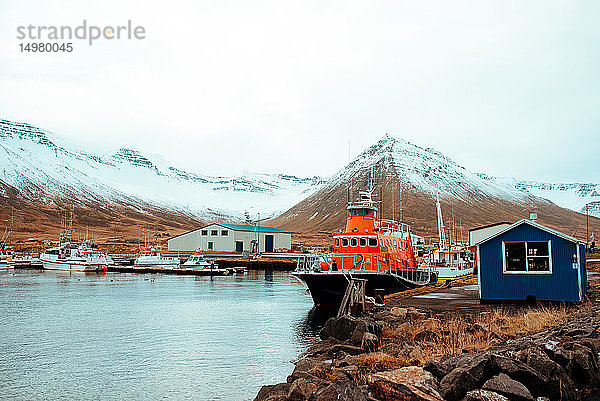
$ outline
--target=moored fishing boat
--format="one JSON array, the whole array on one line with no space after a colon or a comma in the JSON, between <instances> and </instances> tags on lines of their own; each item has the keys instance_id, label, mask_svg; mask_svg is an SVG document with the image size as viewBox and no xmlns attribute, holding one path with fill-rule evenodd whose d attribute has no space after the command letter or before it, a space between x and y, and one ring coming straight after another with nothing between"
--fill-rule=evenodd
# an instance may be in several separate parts
<instances>
[{"instance_id":1,"label":"moored fishing boat","mask_svg":"<svg viewBox=\"0 0 600 401\"><path fill-rule=\"evenodd\" d=\"M110 256L102 252L87 242L78 245L67 242L61 244L57 247L51 248L42 253L39 258L45 270L85 271L94 271L105 270L110 266L115 264Z\"/></svg>"},{"instance_id":2,"label":"moored fishing boat","mask_svg":"<svg viewBox=\"0 0 600 401\"><path fill-rule=\"evenodd\" d=\"M299 260L298 267L292 274L302 280L307 286L316 305L339 305L346 290L350 278L366 279L366 295L374 296L376 292L389 293L429 284L435 277L428 266L419 268L412 246L412 233L409 225L392 220L385 220L380 218L378 209L373 200L371 190L360 192L360 201L348 203L347 210L347 219L345 231L334 235L334 253L309 255Z\"/></svg>"},{"instance_id":3,"label":"moored fishing boat","mask_svg":"<svg viewBox=\"0 0 600 401\"><path fill-rule=\"evenodd\" d=\"M233 269L229 269L219 268L218 264L213 261L206 260L203 254L197 252L189 257L188 260L181 265L181 269L187 271L192 271L195 273L206 275L227 275L233 273Z\"/></svg>"},{"instance_id":4,"label":"moored fishing boat","mask_svg":"<svg viewBox=\"0 0 600 401\"><path fill-rule=\"evenodd\" d=\"M163 267L171 267L169 268L179 267L180 263L180 259L176 257L167 257L162 255L157 249L151 248L151 249L142 251L139 256L135 259L134 263L134 267L142 268Z\"/></svg>"}]
</instances>

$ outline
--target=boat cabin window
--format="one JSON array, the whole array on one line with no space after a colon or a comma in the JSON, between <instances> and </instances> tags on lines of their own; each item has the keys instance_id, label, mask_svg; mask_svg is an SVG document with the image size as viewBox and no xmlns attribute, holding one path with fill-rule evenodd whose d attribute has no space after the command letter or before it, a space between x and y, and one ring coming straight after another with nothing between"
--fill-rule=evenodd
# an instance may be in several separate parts
<instances>
[{"instance_id":1,"label":"boat cabin window","mask_svg":"<svg viewBox=\"0 0 600 401\"><path fill-rule=\"evenodd\" d=\"M369 238L368 241L370 247L376 247L377 245L377 239L375 238Z\"/></svg>"},{"instance_id":2,"label":"boat cabin window","mask_svg":"<svg viewBox=\"0 0 600 401\"><path fill-rule=\"evenodd\" d=\"M360 246L362 247L366 247L367 243L367 242L366 238L360 238L359 243Z\"/></svg>"},{"instance_id":3,"label":"boat cabin window","mask_svg":"<svg viewBox=\"0 0 600 401\"><path fill-rule=\"evenodd\" d=\"M397 242L395 239L393 242L394 247L397 248Z\"/></svg>"},{"instance_id":4,"label":"boat cabin window","mask_svg":"<svg viewBox=\"0 0 600 401\"><path fill-rule=\"evenodd\" d=\"M335 247L339 247L340 245L340 241L337 237L335 240Z\"/></svg>"},{"instance_id":5,"label":"boat cabin window","mask_svg":"<svg viewBox=\"0 0 600 401\"><path fill-rule=\"evenodd\" d=\"M358 244L358 242L356 238L351 238L350 243L352 247L356 247Z\"/></svg>"},{"instance_id":6,"label":"boat cabin window","mask_svg":"<svg viewBox=\"0 0 600 401\"><path fill-rule=\"evenodd\" d=\"M355 216L362 216L363 214L363 209L352 209L352 215Z\"/></svg>"},{"instance_id":7,"label":"boat cabin window","mask_svg":"<svg viewBox=\"0 0 600 401\"><path fill-rule=\"evenodd\" d=\"M387 247L390 247L390 243L389 239L385 239L385 243Z\"/></svg>"},{"instance_id":8,"label":"boat cabin window","mask_svg":"<svg viewBox=\"0 0 600 401\"><path fill-rule=\"evenodd\" d=\"M45 253L53 255L58 255L59 253L59 251L57 250L49 250Z\"/></svg>"},{"instance_id":9,"label":"boat cabin window","mask_svg":"<svg viewBox=\"0 0 600 401\"><path fill-rule=\"evenodd\" d=\"M201 235L206 236L208 235L208 230L202 230L201 233Z\"/></svg>"},{"instance_id":10,"label":"boat cabin window","mask_svg":"<svg viewBox=\"0 0 600 401\"><path fill-rule=\"evenodd\" d=\"M374 211L371 209L364 209L364 215L367 216L373 216Z\"/></svg>"},{"instance_id":11,"label":"boat cabin window","mask_svg":"<svg viewBox=\"0 0 600 401\"><path fill-rule=\"evenodd\" d=\"M348 242L349 242L347 238L343 238L342 241L342 245L343 247L347 247L348 246Z\"/></svg>"},{"instance_id":12,"label":"boat cabin window","mask_svg":"<svg viewBox=\"0 0 600 401\"><path fill-rule=\"evenodd\" d=\"M384 248L385 244L384 240L380 238L379 240L379 244L382 248L383 246Z\"/></svg>"},{"instance_id":13,"label":"boat cabin window","mask_svg":"<svg viewBox=\"0 0 600 401\"><path fill-rule=\"evenodd\" d=\"M228 234L228 230L222 230L221 233L222 236L227 236Z\"/></svg>"},{"instance_id":14,"label":"boat cabin window","mask_svg":"<svg viewBox=\"0 0 600 401\"><path fill-rule=\"evenodd\" d=\"M218 230L211 230L211 236L217 236L218 234Z\"/></svg>"}]
</instances>

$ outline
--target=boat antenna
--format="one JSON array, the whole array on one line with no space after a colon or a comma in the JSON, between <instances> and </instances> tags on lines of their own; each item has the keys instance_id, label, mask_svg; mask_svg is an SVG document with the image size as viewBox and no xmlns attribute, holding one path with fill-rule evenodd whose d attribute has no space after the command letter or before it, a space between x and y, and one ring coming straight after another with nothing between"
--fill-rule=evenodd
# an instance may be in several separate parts
<instances>
[{"instance_id":1,"label":"boat antenna","mask_svg":"<svg viewBox=\"0 0 600 401\"><path fill-rule=\"evenodd\" d=\"M395 187L396 183L392 184L392 221L395 221L395 203L394 199Z\"/></svg>"},{"instance_id":2,"label":"boat antenna","mask_svg":"<svg viewBox=\"0 0 600 401\"><path fill-rule=\"evenodd\" d=\"M399 189L400 207L400 222L403 222L403 213L402 196L402 187L400 183L399 183L398 187Z\"/></svg>"}]
</instances>

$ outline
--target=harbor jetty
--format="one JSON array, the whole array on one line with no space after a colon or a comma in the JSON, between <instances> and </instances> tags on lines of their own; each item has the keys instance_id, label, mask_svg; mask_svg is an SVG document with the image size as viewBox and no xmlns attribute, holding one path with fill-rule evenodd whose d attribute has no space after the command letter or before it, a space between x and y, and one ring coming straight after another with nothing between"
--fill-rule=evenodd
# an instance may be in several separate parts
<instances>
[{"instance_id":1,"label":"harbor jetty","mask_svg":"<svg viewBox=\"0 0 600 401\"><path fill-rule=\"evenodd\" d=\"M515 400L519 401L548 400L595 400L600 386L600 281L597 273L591 273L588 297L581 303L529 305L525 303L502 305L481 304L476 300L475 277L449 286L440 283L427 289L386 298L385 306L366 311L357 316L345 315L328 319L320 334L321 341L308 348L295 362L295 368L284 383L262 386L254 401L297 400L314 401L337 400L372 401L405 400L438 401Z\"/></svg>"}]
</instances>

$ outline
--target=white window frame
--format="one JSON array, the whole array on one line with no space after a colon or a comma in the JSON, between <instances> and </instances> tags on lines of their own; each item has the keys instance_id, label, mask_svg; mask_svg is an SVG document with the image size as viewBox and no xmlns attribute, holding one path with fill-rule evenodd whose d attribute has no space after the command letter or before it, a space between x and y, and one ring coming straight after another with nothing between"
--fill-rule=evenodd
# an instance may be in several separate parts
<instances>
[{"instance_id":1,"label":"white window frame","mask_svg":"<svg viewBox=\"0 0 600 401\"><path fill-rule=\"evenodd\" d=\"M545 241L537 241L533 240L531 241L502 241L502 254L503 270L503 274L515 274L538 275L552 275L553 273L552 255L551 240L548 240L548 256L539 256L542 257L549 257L549 271L529 271L529 267L528 260L529 257L527 253L527 242L547 242ZM507 271L507 265L506 256L505 243L525 243L525 251L526 271Z\"/></svg>"}]
</instances>

